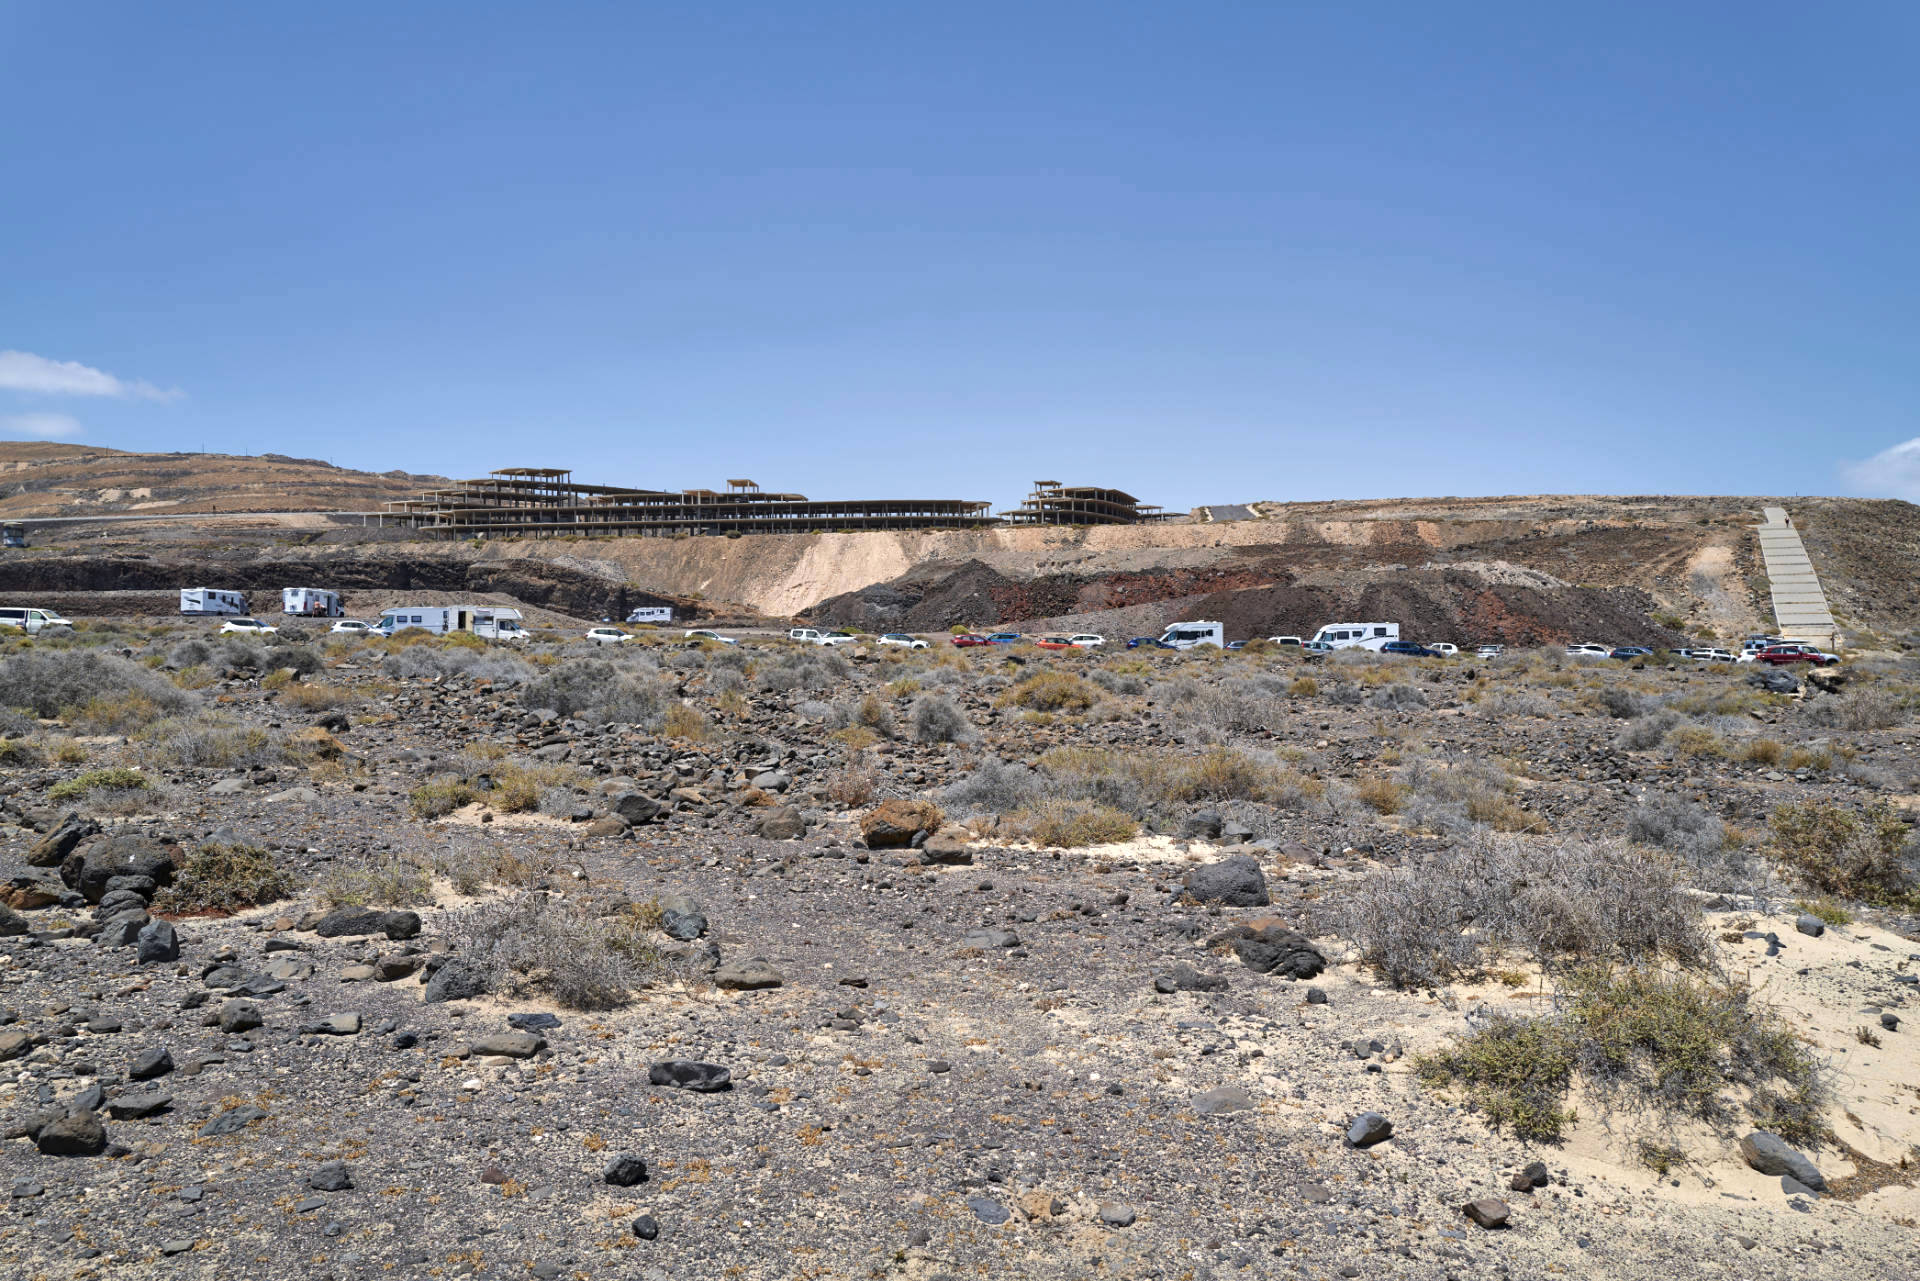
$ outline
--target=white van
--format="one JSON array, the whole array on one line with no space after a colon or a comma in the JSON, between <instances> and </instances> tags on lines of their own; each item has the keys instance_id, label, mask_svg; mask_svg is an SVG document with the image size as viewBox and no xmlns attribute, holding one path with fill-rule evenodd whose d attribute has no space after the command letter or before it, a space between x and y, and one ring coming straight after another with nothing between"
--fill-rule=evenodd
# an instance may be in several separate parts
<instances>
[{"instance_id":1,"label":"white van","mask_svg":"<svg viewBox=\"0 0 1920 1281\"><path fill-rule=\"evenodd\" d=\"M30 608L0 607L0 629L18 630L30 635L52 628L72 628L71 622L52 611Z\"/></svg>"},{"instance_id":2,"label":"white van","mask_svg":"<svg viewBox=\"0 0 1920 1281\"><path fill-rule=\"evenodd\" d=\"M188 588L180 591L180 613L184 615L215 616L245 615L248 607L245 595L241 592L204 588Z\"/></svg>"},{"instance_id":3,"label":"white van","mask_svg":"<svg viewBox=\"0 0 1920 1281\"><path fill-rule=\"evenodd\" d=\"M530 639L530 633L521 625L522 613L516 609L504 608L482 608L473 611L471 628L475 635L492 640L524 643Z\"/></svg>"},{"instance_id":4,"label":"white van","mask_svg":"<svg viewBox=\"0 0 1920 1281\"><path fill-rule=\"evenodd\" d=\"M1400 639L1399 624L1371 622L1367 623L1337 623L1324 626L1315 633L1312 642L1324 644L1332 649L1361 648L1378 651L1386 644Z\"/></svg>"},{"instance_id":5,"label":"white van","mask_svg":"<svg viewBox=\"0 0 1920 1281\"><path fill-rule=\"evenodd\" d=\"M419 628L436 635L472 630L475 611L469 607L404 606L382 611L376 630L387 636L408 628Z\"/></svg>"},{"instance_id":6,"label":"white van","mask_svg":"<svg viewBox=\"0 0 1920 1281\"><path fill-rule=\"evenodd\" d=\"M1225 648L1224 625L1216 621L1190 621L1170 625L1156 643L1161 647L1183 650L1208 645L1219 648Z\"/></svg>"},{"instance_id":7,"label":"white van","mask_svg":"<svg viewBox=\"0 0 1920 1281\"><path fill-rule=\"evenodd\" d=\"M282 612L284 616L338 618L344 615L343 601L340 593L331 590L311 588L284 588L282 592L283 604Z\"/></svg>"}]
</instances>

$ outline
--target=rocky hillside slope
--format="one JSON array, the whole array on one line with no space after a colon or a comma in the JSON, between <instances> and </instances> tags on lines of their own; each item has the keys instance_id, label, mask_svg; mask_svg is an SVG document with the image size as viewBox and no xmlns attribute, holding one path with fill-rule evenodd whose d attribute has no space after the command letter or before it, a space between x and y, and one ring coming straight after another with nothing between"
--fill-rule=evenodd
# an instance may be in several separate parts
<instances>
[{"instance_id":1,"label":"rocky hillside slope","mask_svg":"<svg viewBox=\"0 0 1920 1281\"><path fill-rule=\"evenodd\" d=\"M442 477L393 471L378 474L339 468L323 461L270 454L252 456L194 453L143 453L59 443L0 442L0 517L11 519L84 516L263 511L380 511L386 502L408 497L422 489L447 483Z\"/></svg>"},{"instance_id":2,"label":"rocky hillside slope","mask_svg":"<svg viewBox=\"0 0 1920 1281\"><path fill-rule=\"evenodd\" d=\"M300 582L354 589L498 592L587 618L642 605L678 601L716 617L803 617L869 629L941 630L948 626L1081 626L1134 634L1180 618L1219 617L1237 634L1303 633L1338 617L1397 619L1427 637L1521 643L1589 639L1654 643L1710 632L1729 639L1774 625L1753 527L1764 505L1785 505L1800 526L1844 630L1897 635L1911 628L1920 609L1920 508L1906 502L1831 498L1596 496L1402 499L1202 509L1246 518L1161 526L664 538L441 541L316 513L353 497L338 487L309 493L289 483L283 504L315 515L227 516L238 491L178 500L221 503L223 515L195 521L33 527L34 549L0 558L0 592L171 590L194 582L260 591ZM229 463L304 469L327 484L408 490L432 478L377 476L266 458ZM153 477L127 461L125 480ZM0 512L24 498L0 497Z\"/></svg>"}]
</instances>

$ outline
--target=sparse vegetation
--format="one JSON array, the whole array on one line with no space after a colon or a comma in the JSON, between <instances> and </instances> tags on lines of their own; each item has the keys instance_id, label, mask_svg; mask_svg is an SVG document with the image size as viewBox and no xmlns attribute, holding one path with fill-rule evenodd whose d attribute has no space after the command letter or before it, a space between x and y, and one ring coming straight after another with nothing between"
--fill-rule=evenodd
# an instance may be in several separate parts
<instances>
[{"instance_id":1,"label":"sparse vegetation","mask_svg":"<svg viewBox=\"0 0 1920 1281\"><path fill-rule=\"evenodd\" d=\"M150 780L142 771L121 767L110 767L86 772L53 785L46 793L49 799L57 801L81 797L98 790L144 790L150 786Z\"/></svg>"},{"instance_id":2,"label":"sparse vegetation","mask_svg":"<svg viewBox=\"0 0 1920 1281\"><path fill-rule=\"evenodd\" d=\"M194 848L176 870L173 883L156 895L155 909L173 914L214 911L234 912L275 902L297 891L298 880L276 865L271 852L256 846L204 843Z\"/></svg>"}]
</instances>

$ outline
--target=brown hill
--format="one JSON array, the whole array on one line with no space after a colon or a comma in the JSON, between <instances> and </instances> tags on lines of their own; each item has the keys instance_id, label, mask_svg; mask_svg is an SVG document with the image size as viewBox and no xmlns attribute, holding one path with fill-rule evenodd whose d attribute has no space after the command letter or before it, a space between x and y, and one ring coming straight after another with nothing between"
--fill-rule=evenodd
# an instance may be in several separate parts
<instances>
[{"instance_id":1,"label":"brown hill","mask_svg":"<svg viewBox=\"0 0 1920 1281\"><path fill-rule=\"evenodd\" d=\"M337 467L323 461L270 454L247 456L195 453L144 453L49 442L0 442L0 518L29 518L281 511L378 511L387 502L445 482L443 478L395 471L378 474Z\"/></svg>"}]
</instances>

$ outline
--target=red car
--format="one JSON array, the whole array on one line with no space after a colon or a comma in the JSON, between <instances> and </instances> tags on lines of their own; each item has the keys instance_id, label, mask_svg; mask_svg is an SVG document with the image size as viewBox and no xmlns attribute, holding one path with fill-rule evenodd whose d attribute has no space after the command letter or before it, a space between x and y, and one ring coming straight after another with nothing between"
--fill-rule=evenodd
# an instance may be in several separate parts
<instances>
[{"instance_id":1,"label":"red car","mask_svg":"<svg viewBox=\"0 0 1920 1281\"><path fill-rule=\"evenodd\" d=\"M1819 666L1837 664L1840 660L1837 655L1820 651L1811 646L1799 644L1770 646L1756 655L1754 661L1771 665L1782 665L1801 662L1807 662Z\"/></svg>"},{"instance_id":2,"label":"red car","mask_svg":"<svg viewBox=\"0 0 1920 1281\"><path fill-rule=\"evenodd\" d=\"M957 647L965 647L984 646L992 643L984 636L971 633L966 633L953 636L952 644Z\"/></svg>"}]
</instances>

